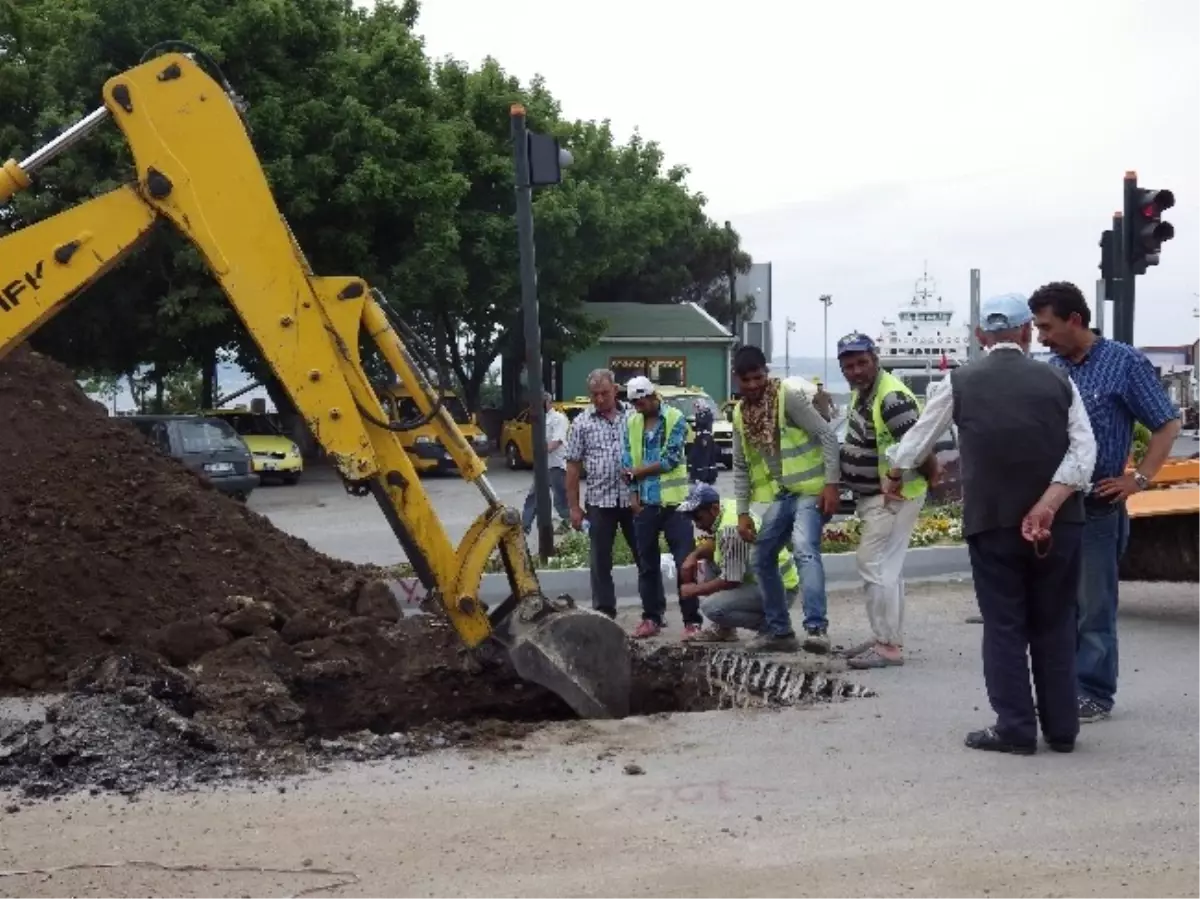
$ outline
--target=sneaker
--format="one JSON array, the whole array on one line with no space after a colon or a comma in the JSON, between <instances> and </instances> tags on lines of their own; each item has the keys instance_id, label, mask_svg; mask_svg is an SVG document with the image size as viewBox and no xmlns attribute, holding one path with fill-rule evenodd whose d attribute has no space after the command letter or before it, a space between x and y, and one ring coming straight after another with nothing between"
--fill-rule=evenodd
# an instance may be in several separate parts
<instances>
[{"instance_id":1,"label":"sneaker","mask_svg":"<svg viewBox=\"0 0 1200 899\"><path fill-rule=\"evenodd\" d=\"M702 624L688 623L684 625L683 640L691 640L698 636L702 631Z\"/></svg>"},{"instance_id":2,"label":"sneaker","mask_svg":"<svg viewBox=\"0 0 1200 899\"><path fill-rule=\"evenodd\" d=\"M823 627L805 628L806 635L802 645L804 650L817 654L826 654L830 653L831 643L827 633L827 628Z\"/></svg>"},{"instance_id":3,"label":"sneaker","mask_svg":"<svg viewBox=\"0 0 1200 899\"><path fill-rule=\"evenodd\" d=\"M685 634L684 640L699 643L717 643L738 642L737 629L731 628L712 627L706 630L694 625L689 625L688 628L695 627L695 633L690 635Z\"/></svg>"},{"instance_id":4,"label":"sneaker","mask_svg":"<svg viewBox=\"0 0 1200 899\"><path fill-rule=\"evenodd\" d=\"M1108 719L1111 714L1111 710L1103 707L1096 701L1088 697L1080 697L1078 706L1080 723L1090 723Z\"/></svg>"},{"instance_id":5,"label":"sneaker","mask_svg":"<svg viewBox=\"0 0 1200 899\"><path fill-rule=\"evenodd\" d=\"M784 635L761 634L747 645L746 652L751 653L794 653L800 651L801 645L794 632Z\"/></svg>"},{"instance_id":6,"label":"sneaker","mask_svg":"<svg viewBox=\"0 0 1200 899\"><path fill-rule=\"evenodd\" d=\"M1037 749L1036 744L1018 743L1010 741L1000 736L993 727L988 727L968 734L964 742L968 748L1020 755L1034 755Z\"/></svg>"},{"instance_id":7,"label":"sneaker","mask_svg":"<svg viewBox=\"0 0 1200 899\"><path fill-rule=\"evenodd\" d=\"M636 639L647 639L658 635L661 630L661 625L654 621L649 619L643 619L634 631L632 636Z\"/></svg>"}]
</instances>

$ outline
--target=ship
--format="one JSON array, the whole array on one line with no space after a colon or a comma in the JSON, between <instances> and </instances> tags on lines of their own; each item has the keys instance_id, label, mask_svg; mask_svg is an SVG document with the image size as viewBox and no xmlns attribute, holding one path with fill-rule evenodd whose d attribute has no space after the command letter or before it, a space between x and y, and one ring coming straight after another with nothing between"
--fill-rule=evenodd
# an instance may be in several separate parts
<instances>
[{"instance_id":1,"label":"ship","mask_svg":"<svg viewBox=\"0 0 1200 899\"><path fill-rule=\"evenodd\" d=\"M945 373L967 363L970 343L970 326L967 320L955 321L955 310L946 303L926 265L921 276L915 283L912 296L895 316L883 318L876 342L881 366L905 381L918 396L925 396L931 383L944 377Z\"/></svg>"}]
</instances>

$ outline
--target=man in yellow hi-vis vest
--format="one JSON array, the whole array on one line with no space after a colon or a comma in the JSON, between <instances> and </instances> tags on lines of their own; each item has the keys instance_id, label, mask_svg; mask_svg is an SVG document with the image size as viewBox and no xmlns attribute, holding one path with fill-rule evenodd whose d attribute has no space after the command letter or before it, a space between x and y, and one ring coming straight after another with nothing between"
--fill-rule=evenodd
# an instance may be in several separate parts
<instances>
[{"instance_id":1,"label":"man in yellow hi-vis vest","mask_svg":"<svg viewBox=\"0 0 1200 899\"><path fill-rule=\"evenodd\" d=\"M722 500L716 489L708 484L696 483L688 498L678 509L687 514L704 534L684 564L681 574L680 597L704 598L699 610L714 624L712 628L684 638L705 643L735 642L738 628L761 632L765 620L761 590L752 571L751 560L754 547L739 534L736 502L732 499ZM779 551L776 560L784 585L787 607L792 608L800 590L800 577L792 553L785 547ZM701 578L699 572L700 562L710 562L717 568L712 577Z\"/></svg>"},{"instance_id":2,"label":"man in yellow hi-vis vest","mask_svg":"<svg viewBox=\"0 0 1200 899\"><path fill-rule=\"evenodd\" d=\"M874 638L847 651L849 667L860 669L903 665L904 586L902 572L911 536L926 498L929 476L936 473L936 455L932 455L902 484L900 497L889 497L883 483L890 467L886 457L887 449L898 442L916 425L921 413L916 397L905 383L881 367L873 339L857 331L840 339L837 346L839 365L852 390L846 432L841 451L842 483L856 494L856 511L863 524L856 560L866 595L867 615Z\"/></svg>"},{"instance_id":3,"label":"man in yellow hi-vis vest","mask_svg":"<svg viewBox=\"0 0 1200 899\"><path fill-rule=\"evenodd\" d=\"M759 348L746 344L734 355L733 370L738 379L741 397L734 411L733 470L739 529L745 539L756 543L754 570L762 591L765 621L763 633L746 648L751 652L796 652L802 647L794 632L776 557L790 539L802 581L805 638L803 646L809 651L826 653L831 648L827 631L825 576L821 554L822 526L839 508L840 463L836 433L803 391L769 376L766 358ZM770 503L760 530L750 515L750 502Z\"/></svg>"},{"instance_id":4,"label":"man in yellow hi-vis vest","mask_svg":"<svg viewBox=\"0 0 1200 899\"><path fill-rule=\"evenodd\" d=\"M634 517L639 592L643 608L643 619L632 636L639 639L655 636L665 624L665 594L660 566L659 536L664 536L674 560L677 575L692 547L693 529L690 519L677 509L686 498L689 486L685 453L687 422L679 410L662 402L653 383L644 376L630 378L626 386L628 398L636 410L628 419L624 438L622 465ZM680 600L685 636L698 632L702 625L698 599Z\"/></svg>"}]
</instances>

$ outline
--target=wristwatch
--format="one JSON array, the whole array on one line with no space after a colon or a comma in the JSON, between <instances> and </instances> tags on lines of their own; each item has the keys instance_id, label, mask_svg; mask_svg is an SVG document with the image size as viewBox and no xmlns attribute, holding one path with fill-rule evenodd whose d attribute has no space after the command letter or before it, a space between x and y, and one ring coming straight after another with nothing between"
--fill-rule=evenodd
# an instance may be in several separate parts
<instances>
[{"instance_id":1,"label":"wristwatch","mask_svg":"<svg viewBox=\"0 0 1200 899\"><path fill-rule=\"evenodd\" d=\"M1133 478L1140 491L1141 490L1147 490L1150 484L1150 479L1140 472L1136 470L1133 474Z\"/></svg>"}]
</instances>

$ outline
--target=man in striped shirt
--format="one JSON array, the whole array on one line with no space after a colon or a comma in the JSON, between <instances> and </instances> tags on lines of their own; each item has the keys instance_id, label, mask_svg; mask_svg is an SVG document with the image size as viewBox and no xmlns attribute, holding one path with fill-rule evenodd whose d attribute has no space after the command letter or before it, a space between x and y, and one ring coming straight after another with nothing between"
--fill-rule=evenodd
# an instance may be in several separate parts
<instances>
[{"instance_id":1,"label":"man in striped shirt","mask_svg":"<svg viewBox=\"0 0 1200 899\"><path fill-rule=\"evenodd\" d=\"M841 482L853 491L857 500L856 514L864 522L856 560L867 598L867 614L874 638L847 651L850 668L877 668L902 665L904 595L902 570L911 535L925 501L925 492L909 497L886 497L882 476L890 467L884 455L886 447L898 442L916 425L921 413L915 396L900 380L881 369L874 341L867 335L855 332L838 341L838 357L842 373L854 391L847 412L847 431L841 450ZM935 475L936 457L932 454L922 463L921 474Z\"/></svg>"},{"instance_id":2,"label":"man in striped shirt","mask_svg":"<svg viewBox=\"0 0 1200 899\"><path fill-rule=\"evenodd\" d=\"M679 506L679 512L688 516L704 534L681 567L680 597L694 601L703 598L699 611L713 623L713 628L686 634L684 640L708 643L732 642L737 640L737 628L761 632L765 621L762 592L754 577L752 562L754 544L746 541L739 532L736 500L722 501L715 487L701 483L693 484L689 497ZM788 610L793 606L800 592L799 572L790 551L785 547L779 551L778 561ZM711 577L701 577L700 564L712 566Z\"/></svg>"}]
</instances>

